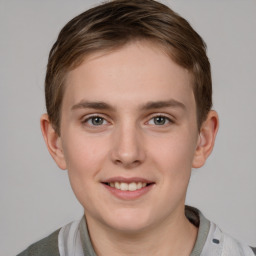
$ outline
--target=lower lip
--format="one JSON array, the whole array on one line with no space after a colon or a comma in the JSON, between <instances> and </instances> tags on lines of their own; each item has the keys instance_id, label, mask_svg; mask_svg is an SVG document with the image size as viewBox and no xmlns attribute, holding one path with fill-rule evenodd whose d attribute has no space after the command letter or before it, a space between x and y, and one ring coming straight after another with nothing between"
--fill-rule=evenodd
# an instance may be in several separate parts
<instances>
[{"instance_id":1,"label":"lower lip","mask_svg":"<svg viewBox=\"0 0 256 256\"><path fill-rule=\"evenodd\" d=\"M140 189L133 191L125 191L117 189L113 187L111 187L103 183L102 183L107 190L113 195L118 198L124 200L133 200L137 199L141 197L147 193L152 189L154 184L151 184Z\"/></svg>"}]
</instances>

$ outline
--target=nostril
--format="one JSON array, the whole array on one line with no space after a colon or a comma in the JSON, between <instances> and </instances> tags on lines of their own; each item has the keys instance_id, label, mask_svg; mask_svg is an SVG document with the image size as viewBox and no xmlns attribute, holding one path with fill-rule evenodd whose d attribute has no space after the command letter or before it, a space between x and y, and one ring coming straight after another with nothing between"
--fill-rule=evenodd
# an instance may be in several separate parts
<instances>
[{"instance_id":1,"label":"nostril","mask_svg":"<svg viewBox=\"0 0 256 256\"><path fill-rule=\"evenodd\" d=\"M141 161L139 160L134 160L134 161L131 159L115 159L114 162L117 165L121 165L126 168L133 168L141 164Z\"/></svg>"}]
</instances>

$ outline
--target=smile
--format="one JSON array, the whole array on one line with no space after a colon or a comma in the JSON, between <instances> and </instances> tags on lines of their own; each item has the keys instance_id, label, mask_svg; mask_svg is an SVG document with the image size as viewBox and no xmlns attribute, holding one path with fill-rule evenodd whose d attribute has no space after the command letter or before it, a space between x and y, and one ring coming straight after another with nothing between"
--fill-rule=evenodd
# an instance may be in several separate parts
<instances>
[{"instance_id":1,"label":"smile","mask_svg":"<svg viewBox=\"0 0 256 256\"><path fill-rule=\"evenodd\" d=\"M143 182L133 182L129 183L121 182L109 182L111 183L107 183L107 185L113 188L115 188L119 190L126 191L134 191L138 190L147 186L147 183Z\"/></svg>"},{"instance_id":2,"label":"smile","mask_svg":"<svg viewBox=\"0 0 256 256\"><path fill-rule=\"evenodd\" d=\"M124 200L133 200L137 199L151 191L154 186L156 183L152 181L147 180L143 178L137 177L126 178L122 177L112 177L112 178L105 180L101 182L107 190L108 191L113 195L118 198Z\"/></svg>"}]
</instances>

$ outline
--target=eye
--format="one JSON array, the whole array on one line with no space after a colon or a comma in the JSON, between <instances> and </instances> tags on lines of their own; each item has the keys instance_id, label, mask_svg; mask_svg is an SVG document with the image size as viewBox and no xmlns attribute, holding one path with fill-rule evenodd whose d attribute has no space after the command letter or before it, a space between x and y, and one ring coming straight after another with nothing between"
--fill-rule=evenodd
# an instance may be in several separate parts
<instances>
[{"instance_id":1,"label":"eye","mask_svg":"<svg viewBox=\"0 0 256 256\"><path fill-rule=\"evenodd\" d=\"M148 124L153 125L155 125L162 126L172 122L171 119L168 118L164 116L158 115L160 116L156 116L150 119L148 123Z\"/></svg>"},{"instance_id":2,"label":"eye","mask_svg":"<svg viewBox=\"0 0 256 256\"><path fill-rule=\"evenodd\" d=\"M89 125L90 126L97 126L106 125L107 123L107 122L103 117L97 116L93 116L91 117L90 117L84 120L83 123L85 123Z\"/></svg>"}]
</instances>

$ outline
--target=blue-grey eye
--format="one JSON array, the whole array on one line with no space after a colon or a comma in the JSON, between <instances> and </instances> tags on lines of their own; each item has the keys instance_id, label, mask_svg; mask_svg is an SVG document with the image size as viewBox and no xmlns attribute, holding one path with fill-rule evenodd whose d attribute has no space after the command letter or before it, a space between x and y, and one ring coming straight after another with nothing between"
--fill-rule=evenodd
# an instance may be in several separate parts
<instances>
[{"instance_id":1,"label":"blue-grey eye","mask_svg":"<svg viewBox=\"0 0 256 256\"><path fill-rule=\"evenodd\" d=\"M150 125L160 125L158 126L164 125L170 122L170 119L164 116L156 116L152 118L149 122Z\"/></svg>"},{"instance_id":2,"label":"blue-grey eye","mask_svg":"<svg viewBox=\"0 0 256 256\"><path fill-rule=\"evenodd\" d=\"M91 117L88 119L88 123L94 126L97 126L105 124L106 120L105 122L104 118L96 116L97 117Z\"/></svg>"},{"instance_id":3,"label":"blue-grey eye","mask_svg":"<svg viewBox=\"0 0 256 256\"><path fill-rule=\"evenodd\" d=\"M157 125L164 125L166 122L166 117L160 116L156 117L154 117L154 124Z\"/></svg>"}]
</instances>

